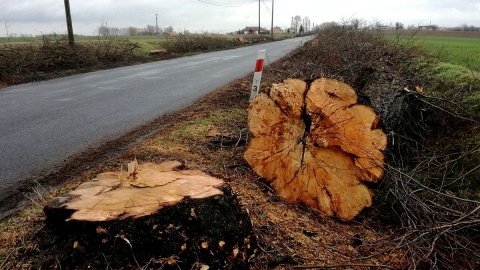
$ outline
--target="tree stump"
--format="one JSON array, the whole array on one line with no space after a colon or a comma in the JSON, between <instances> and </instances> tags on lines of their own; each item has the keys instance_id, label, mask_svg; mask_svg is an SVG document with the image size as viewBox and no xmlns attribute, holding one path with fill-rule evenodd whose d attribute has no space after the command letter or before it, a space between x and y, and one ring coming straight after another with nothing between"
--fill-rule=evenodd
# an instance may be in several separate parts
<instances>
[{"instance_id":1,"label":"tree stump","mask_svg":"<svg viewBox=\"0 0 480 270\"><path fill-rule=\"evenodd\" d=\"M301 80L289 79L282 83L273 85L269 94L263 93L257 96L248 109L248 127L252 137L243 156L256 173L269 181L280 196L289 200L302 202L310 207L330 216L336 216L343 220L349 220L356 216L363 208L371 205L373 194L363 182L375 182L382 178L384 157L383 152L387 144L386 135L376 126L379 119L372 108L358 104L356 92L348 85L333 79L321 78L309 84Z\"/></svg>"},{"instance_id":2,"label":"tree stump","mask_svg":"<svg viewBox=\"0 0 480 270\"><path fill-rule=\"evenodd\" d=\"M212 177L203 172L195 170L180 170L181 166L180 162L167 162L160 164L147 163L139 165L134 162L129 164L129 171L110 172L99 174L93 181L82 184L70 193L56 197L45 207L47 229L43 234L42 249L65 250L64 254L58 254L58 262L62 267L73 268L119 268L126 269L143 267L147 265L154 268L171 269L208 269L248 269L248 258L254 255L255 239L248 215L240 206L232 191L223 180Z\"/></svg>"}]
</instances>

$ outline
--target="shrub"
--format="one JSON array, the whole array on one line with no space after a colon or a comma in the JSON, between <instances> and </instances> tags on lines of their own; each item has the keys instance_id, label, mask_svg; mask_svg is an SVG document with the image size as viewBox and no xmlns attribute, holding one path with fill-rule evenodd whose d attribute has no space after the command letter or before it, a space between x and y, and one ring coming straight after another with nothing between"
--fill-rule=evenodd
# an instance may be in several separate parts
<instances>
[{"instance_id":1,"label":"shrub","mask_svg":"<svg viewBox=\"0 0 480 270\"><path fill-rule=\"evenodd\" d=\"M125 39L115 39L101 40L89 42L79 42L71 47L65 39L52 40L44 37L42 45L33 43L27 44L15 45L7 44L0 48L0 80L9 84L13 84L68 75L76 73L118 66L136 60L140 60L133 52L138 48L138 44Z\"/></svg>"},{"instance_id":2,"label":"shrub","mask_svg":"<svg viewBox=\"0 0 480 270\"><path fill-rule=\"evenodd\" d=\"M230 36L222 35L209 35L204 34L200 35L181 35L169 38L161 43L161 46L169 52L174 53L190 53L221 50L232 48L236 47L242 44L237 40Z\"/></svg>"}]
</instances>

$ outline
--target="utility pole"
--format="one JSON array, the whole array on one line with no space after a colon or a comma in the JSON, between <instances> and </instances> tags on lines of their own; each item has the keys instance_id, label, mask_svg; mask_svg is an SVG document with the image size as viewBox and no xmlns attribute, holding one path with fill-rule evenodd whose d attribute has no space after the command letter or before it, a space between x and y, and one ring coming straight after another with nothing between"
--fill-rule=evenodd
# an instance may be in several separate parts
<instances>
[{"instance_id":1,"label":"utility pole","mask_svg":"<svg viewBox=\"0 0 480 270\"><path fill-rule=\"evenodd\" d=\"M72 23L71 15L70 10L69 0L64 0L66 14L67 28L68 34L68 38L70 46L73 46L74 44L74 37Z\"/></svg>"},{"instance_id":2,"label":"utility pole","mask_svg":"<svg viewBox=\"0 0 480 270\"><path fill-rule=\"evenodd\" d=\"M271 38L273 42L274 36L274 32L273 34L274 28L274 0L272 0L272 14L271 29Z\"/></svg>"},{"instance_id":3,"label":"utility pole","mask_svg":"<svg viewBox=\"0 0 480 270\"><path fill-rule=\"evenodd\" d=\"M158 27L158 14L155 14L156 20L156 30L155 28L156 33L154 34L158 35L159 34Z\"/></svg>"},{"instance_id":4,"label":"utility pole","mask_svg":"<svg viewBox=\"0 0 480 270\"><path fill-rule=\"evenodd\" d=\"M293 25L294 27L293 20L293 16L290 18L292 19L291 22L290 33L293 33Z\"/></svg>"},{"instance_id":5,"label":"utility pole","mask_svg":"<svg viewBox=\"0 0 480 270\"><path fill-rule=\"evenodd\" d=\"M260 16L260 6L261 0L259 0L259 8L258 12L259 16L259 23L258 30L258 34L260 34L260 23L261 25Z\"/></svg>"}]
</instances>

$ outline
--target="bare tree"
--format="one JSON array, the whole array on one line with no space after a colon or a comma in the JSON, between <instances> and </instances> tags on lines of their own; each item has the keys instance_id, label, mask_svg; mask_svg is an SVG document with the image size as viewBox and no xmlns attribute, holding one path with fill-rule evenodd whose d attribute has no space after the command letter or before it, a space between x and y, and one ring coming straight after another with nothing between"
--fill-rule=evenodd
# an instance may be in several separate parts
<instances>
[{"instance_id":1,"label":"bare tree","mask_svg":"<svg viewBox=\"0 0 480 270\"><path fill-rule=\"evenodd\" d=\"M293 25L295 33L298 33L298 30L299 24L302 18L300 17L302 16L296 15L293 19Z\"/></svg>"},{"instance_id":2,"label":"bare tree","mask_svg":"<svg viewBox=\"0 0 480 270\"><path fill-rule=\"evenodd\" d=\"M130 36L134 36L138 34L139 31L138 28L132 27L128 27L128 33Z\"/></svg>"},{"instance_id":3,"label":"bare tree","mask_svg":"<svg viewBox=\"0 0 480 270\"><path fill-rule=\"evenodd\" d=\"M310 28L311 22L309 18L308 17L304 17L303 20L303 27L304 32L308 32L306 33L310 32L311 29Z\"/></svg>"},{"instance_id":4,"label":"bare tree","mask_svg":"<svg viewBox=\"0 0 480 270\"><path fill-rule=\"evenodd\" d=\"M5 20L4 25L6 32L7 39L9 42L9 37L10 37L8 28L11 26L11 22L10 24L7 20L6 22Z\"/></svg>"},{"instance_id":5,"label":"bare tree","mask_svg":"<svg viewBox=\"0 0 480 270\"><path fill-rule=\"evenodd\" d=\"M166 27L164 30L165 33L172 33L174 30L172 26L168 26L170 27Z\"/></svg>"},{"instance_id":6,"label":"bare tree","mask_svg":"<svg viewBox=\"0 0 480 270\"><path fill-rule=\"evenodd\" d=\"M332 28L337 28L341 26L336 22L325 22L319 25L316 26L321 30Z\"/></svg>"},{"instance_id":7,"label":"bare tree","mask_svg":"<svg viewBox=\"0 0 480 270\"><path fill-rule=\"evenodd\" d=\"M416 30L417 28L418 27L412 24L410 25L408 25L407 29L410 30Z\"/></svg>"},{"instance_id":8,"label":"bare tree","mask_svg":"<svg viewBox=\"0 0 480 270\"><path fill-rule=\"evenodd\" d=\"M147 25L147 32L151 35L155 35L157 31L156 32L156 27L152 25Z\"/></svg>"},{"instance_id":9,"label":"bare tree","mask_svg":"<svg viewBox=\"0 0 480 270\"><path fill-rule=\"evenodd\" d=\"M101 24L101 25L97 30L99 36L109 36L110 34L110 30L107 24L103 18L102 17Z\"/></svg>"},{"instance_id":10,"label":"bare tree","mask_svg":"<svg viewBox=\"0 0 480 270\"><path fill-rule=\"evenodd\" d=\"M109 30L110 35L115 36L119 36L120 34L120 29L116 27L110 27Z\"/></svg>"},{"instance_id":11,"label":"bare tree","mask_svg":"<svg viewBox=\"0 0 480 270\"><path fill-rule=\"evenodd\" d=\"M359 28L360 24L360 20L356 18L354 18L350 20L350 22L354 30L357 30Z\"/></svg>"}]
</instances>

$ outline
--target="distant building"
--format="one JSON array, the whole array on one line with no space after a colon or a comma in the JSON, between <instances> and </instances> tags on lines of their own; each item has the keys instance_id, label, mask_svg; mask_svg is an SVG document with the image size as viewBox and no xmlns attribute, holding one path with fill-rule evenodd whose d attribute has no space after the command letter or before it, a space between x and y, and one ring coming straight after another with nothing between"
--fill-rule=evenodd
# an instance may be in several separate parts
<instances>
[{"instance_id":1,"label":"distant building","mask_svg":"<svg viewBox=\"0 0 480 270\"><path fill-rule=\"evenodd\" d=\"M260 33L266 33L269 31L264 28L260 27L248 27L247 25L247 27L241 30L239 30L239 34L259 34L259 30L260 28Z\"/></svg>"},{"instance_id":2,"label":"distant building","mask_svg":"<svg viewBox=\"0 0 480 270\"><path fill-rule=\"evenodd\" d=\"M273 30L273 34L280 34L285 32L281 29L283 28L281 28L277 26L278 27L274 27Z\"/></svg>"},{"instance_id":3,"label":"distant building","mask_svg":"<svg viewBox=\"0 0 480 270\"><path fill-rule=\"evenodd\" d=\"M438 28L438 26L436 25L425 25L423 26L418 26L418 30L437 30Z\"/></svg>"},{"instance_id":4,"label":"distant building","mask_svg":"<svg viewBox=\"0 0 480 270\"><path fill-rule=\"evenodd\" d=\"M391 30L395 28L388 25L384 25L378 24L375 26L376 30Z\"/></svg>"},{"instance_id":5,"label":"distant building","mask_svg":"<svg viewBox=\"0 0 480 270\"><path fill-rule=\"evenodd\" d=\"M296 32L295 28L287 28L286 31L286 33L292 33L292 34Z\"/></svg>"}]
</instances>

